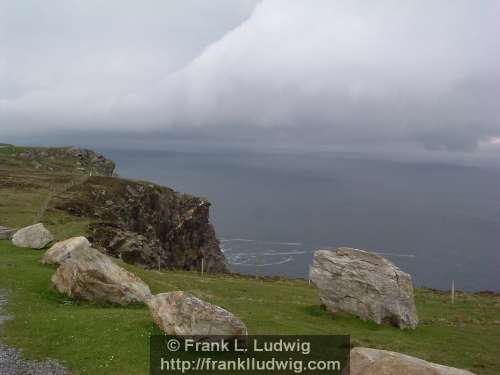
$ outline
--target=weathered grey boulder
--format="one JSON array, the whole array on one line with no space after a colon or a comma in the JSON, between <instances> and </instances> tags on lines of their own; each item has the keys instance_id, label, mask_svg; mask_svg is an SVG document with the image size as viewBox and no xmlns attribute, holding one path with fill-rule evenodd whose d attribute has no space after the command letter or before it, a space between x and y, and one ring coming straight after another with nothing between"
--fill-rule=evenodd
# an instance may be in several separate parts
<instances>
[{"instance_id":1,"label":"weathered grey boulder","mask_svg":"<svg viewBox=\"0 0 500 375\"><path fill-rule=\"evenodd\" d=\"M108 302L120 305L126 305L134 303L144 303L151 298L151 293L149 287L139 278L133 274L115 264L110 258L96 250L91 248L80 247L71 252L71 256L64 261L59 267L52 278L52 282L56 289L60 292L77 299L100 302Z\"/></svg>"},{"instance_id":2,"label":"weathered grey boulder","mask_svg":"<svg viewBox=\"0 0 500 375\"><path fill-rule=\"evenodd\" d=\"M34 249L39 249L43 248L52 241L54 240L53 235L46 229L42 223L38 223L21 229L14 234L12 238L12 242L15 246L22 247L26 247Z\"/></svg>"},{"instance_id":3,"label":"weathered grey boulder","mask_svg":"<svg viewBox=\"0 0 500 375\"><path fill-rule=\"evenodd\" d=\"M74 237L69 239L55 243L49 250L47 250L42 260L42 264L55 264L59 265L69 258L74 250L79 249L87 249L91 247L90 242L84 237Z\"/></svg>"},{"instance_id":4,"label":"weathered grey boulder","mask_svg":"<svg viewBox=\"0 0 500 375\"><path fill-rule=\"evenodd\" d=\"M12 238L12 237L17 230L18 229L11 229L7 227L3 226L0 226L0 240L11 240Z\"/></svg>"},{"instance_id":5,"label":"weathered grey boulder","mask_svg":"<svg viewBox=\"0 0 500 375\"><path fill-rule=\"evenodd\" d=\"M320 250L315 252L310 278L318 288L321 302L329 312L347 312L366 320L372 320L379 324L386 323L402 328L415 328L418 322L415 305L411 276L403 271L381 256L361 250L346 248L340 248L335 251Z\"/></svg>"},{"instance_id":6,"label":"weathered grey boulder","mask_svg":"<svg viewBox=\"0 0 500 375\"><path fill-rule=\"evenodd\" d=\"M364 348L353 348L350 354L350 375L443 375L475 375L468 371L436 364L432 363L410 356L395 352Z\"/></svg>"},{"instance_id":7,"label":"weathered grey boulder","mask_svg":"<svg viewBox=\"0 0 500 375\"><path fill-rule=\"evenodd\" d=\"M229 337L243 336L248 334L245 324L237 317L228 311L218 306L211 304L182 291L175 291L177 292L164 293L153 296L148 303L154 322L167 334L191 336L202 336L198 339L208 340L212 337L217 335Z\"/></svg>"}]
</instances>

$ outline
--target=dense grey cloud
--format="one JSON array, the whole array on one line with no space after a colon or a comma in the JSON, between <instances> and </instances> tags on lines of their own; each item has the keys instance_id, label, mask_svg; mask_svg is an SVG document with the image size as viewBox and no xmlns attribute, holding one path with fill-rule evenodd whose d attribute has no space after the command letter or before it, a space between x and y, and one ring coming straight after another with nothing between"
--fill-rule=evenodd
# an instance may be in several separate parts
<instances>
[{"instance_id":1,"label":"dense grey cloud","mask_svg":"<svg viewBox=\"0 0 500 375\"><path fill-rule=\"evenodd\" d=\"M126 117L127 109L119 106L122 97L151 88L162 78L186 65L206 47L248 18L256 4L256 0L215 0L211 1L195 0L170 1L156 0L141 2L130 0L56 0L48 2L33 0L0 0L0 118L2 130L19 132L54 128L63 129L86 127L93 128L109 128L120 125L120 118Z\"/></svg>"},{"instance_id":2,"label":"dense grey cloud","mask_svg":"<svg viewBox=\"0 0 500 375\"><path fill-rule=\"evenodd\" d=\"M415 145L434 150L498 150L500 133L500 50L497 39L500 34L500 3L495 0L454 0L302 1L296 0L151 2L107 2L105 7L97 1L11 2L0 0L0 83L0 118L2 130L37 129L110 129L149 133L162 132L179 137L186 135L231 140L245 139L257 142L264 139L287 143L381 145Z\"/></svg>"}]
</instances>

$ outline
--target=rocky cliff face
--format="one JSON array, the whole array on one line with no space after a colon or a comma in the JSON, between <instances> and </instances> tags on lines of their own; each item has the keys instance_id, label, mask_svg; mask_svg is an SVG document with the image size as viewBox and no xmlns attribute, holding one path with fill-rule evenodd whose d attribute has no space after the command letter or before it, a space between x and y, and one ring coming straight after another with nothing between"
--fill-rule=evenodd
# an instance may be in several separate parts
<instances>
[{"instance_id":1,"label":"rocky cliff face","mask_svg":"<svg viewBox=\"0 0 500 375\"><path fill-rule=\"evenodd\" d=\"M16 154L16 158L31 160L35 169L46 169L52 171L64 169L68 166L60 163L64 160L67 164L71 164L76 169L87 174L107 176L112 176L115 168L115 163L101 155L91 150L74 147L65 147L61 148L30 148Z\"/></svg>"},{"instance_id":2,"label":"rocky cliff face","mask_svg":"<svg viewBox=\"0 0 500 375\"><path fill-rule=\"evenodd\" d=\"M150 183L115 178L94 176L89 178L81 184L73 187L55 197L50 209L63 211L72 215L92 219L89 229L89 237L94 247L109 255L123 259L125 262L149 268L199 270L203 258L205 270L209 272L227 272L227 267L212 225L209 221L209 211L210 203L204 199L176 192L171 189Z\"/></svg>"}]
</instances>

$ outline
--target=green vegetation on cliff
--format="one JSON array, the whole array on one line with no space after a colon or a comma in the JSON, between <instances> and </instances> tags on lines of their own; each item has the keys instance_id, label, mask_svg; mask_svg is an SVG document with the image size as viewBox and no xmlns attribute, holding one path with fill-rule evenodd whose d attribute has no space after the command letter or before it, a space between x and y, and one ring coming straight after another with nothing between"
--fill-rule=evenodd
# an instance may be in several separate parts
<instances>
[{"instance_id":1,"label":"green vegetation on cliff","mask_svg":"<svg viewBox=\"0 0 500 375\"><path fill-rule=\"evenodd\" d=\"M75 148L48 148L7 146L0 149L0 224L13 228L18 228L32 224L38 220L42 220L56 236L56 238L64 238L70 235L81 233L88 224L88 220L76 219L68 215L61 213L45 211L52 197L57 193L69 188L76 182L82 181L89 173L110 175L113 171L114 164L96 154Z\"/></svg>"}]
</instances>

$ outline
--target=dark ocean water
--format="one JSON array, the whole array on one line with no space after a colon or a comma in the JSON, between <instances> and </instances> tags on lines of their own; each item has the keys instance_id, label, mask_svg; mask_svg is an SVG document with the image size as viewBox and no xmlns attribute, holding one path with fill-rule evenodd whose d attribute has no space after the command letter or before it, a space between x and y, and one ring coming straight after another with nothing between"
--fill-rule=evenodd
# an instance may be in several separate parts
<instances>
[{"instance_id":1,"label":"dark ocean water","mask_svg":"<svg viewBox=\"0 0 500 375\"><path fill-rule=\"evenodd\" d=\"M149 180L183 191L206 197L212 202L212 218L226 255L234 271L251 274L307 277L314 250L346 246L378 252L412 275L416 285L449 290L452 279L459 290L500 290L500 173L492 169L432 162L412 162L373 160L333 154L309 155L234 153L212 153L102 150L104 154L117 162L119 175Z\"/></svg>"}]
</instances>

